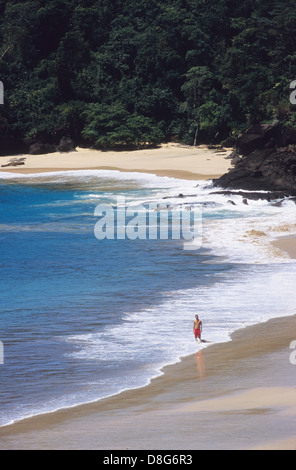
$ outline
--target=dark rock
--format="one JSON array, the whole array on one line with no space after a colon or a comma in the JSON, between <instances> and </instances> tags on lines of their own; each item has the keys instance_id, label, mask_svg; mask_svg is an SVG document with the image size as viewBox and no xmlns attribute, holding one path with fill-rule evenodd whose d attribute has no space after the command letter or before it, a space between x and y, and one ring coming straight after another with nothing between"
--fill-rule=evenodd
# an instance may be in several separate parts
<instances>
[{"instance_id":1,"label":"dark rock","mask_svg":"<svg viewBox=\"0 0 296 470\"><path fill-rule=\"evenodd\" d=\"M52 153L56 151L56 149L55 145L37 142L35 143L30 145L29 150L29 154L34 155L43 154Z\"/></svg>"},{"instance_id":2,"label":"dark rock","mask_svg":"<svg viewBox=\"0 0 296 470\"><path fill-rule=\"evenodd\" d=\"M239 155L237 151L233 151L227 158L226 156L226 159L230 159L231 160L231 164L234 165L235 165L240 161L242 157Z\"/></svg>"},{"instance_id":3,"label":"dark rock","mask_svg":"<svg viewBox=\"0 0 296 470\"><path fill-rule=\"evenodd\" d=\"M235 145L235 139L232 137L230 136L226 138L227 139L223 141L223 143L224 147L231 148Z\"/></svg>"},{"instance_id":4,"label":"dark rock","mask_svg":"<svg viewBox=\"0 0 296 470\"><path fill-rule=\"evenodd\" d=\"M71 138L63 136L60 141L58 148L59 151L62 152L69 152L75 150L75 146L73 141Z\"/></svg>"},{"instance_id":5,"label":"dark rock","mask_svg":"<svg viewBox=\"0 0 296 470\"><path fill-rule=\"evenodd\" d=\"M214 186L218 186L222 188L256 191L263 190L271 192L283 191L291 196L296 195L296 149L292 146L296 144L296 128L285 128L276 121L272 124L258 124L251 127L241 136L238 139L236 143L236 149L230 156L233 166L231 170L220 178L214 181Z\"/></svg>"},{"instance_id":6,"label":"dark rock","mask_svg":"<svg viewBox=\"0 0 296 470\"><path fill-rule=\"evenodd\" d=\"M274 207L282 207L283 203L283 200L276 202L271 205Z\"/></svg>"},{"instance_id":7,"label":"dark rock","mask_svg":"<svg viewBox=\"0 0 296 470\"><path fill-rule=\"evenodd\" d=\"M238 138L236 144L236 148L239 154L246 156L256 150L260 149L269 148L273 148L278 145L282 145L282 127L277 121L272 124L260 124L254 125L247 130L243 135Z\"/></svg>"},{"instance_id":8,"label":"dark rock","mask_svg":"<svg viewBox=\"0 0 296 470\"><path fill-rule=\"evenodd\" d=\"M282 145L284 146L295 145L296 143L296 130L295 128L291 128L289 129L284 129L282 133Z\"/></svg>"},{"instance_id":9,"label":"dark rock","mask_svg":"<svg viewBox=\"0 0 296 470\"><path fill-rule=\"evenodd\" d=\"M249 191L251 192L243 191L239 191L224 190L220 191L216 191L209 194L221 194L227 196L233 195L234 196L240 196L244 198L243 201L246 205L248 203L248 199L253 200L265 200L270 201L280 199L284 199L285 197L289 197L289 193L283 192L284 191L265 192L261 192Z\"/></svg>"},{"instance_id":10,"label":"dark rock","mask_svg":"<svg viewBox=\"0 0 296 470\"><path fill-rule=\"evenodd\" d=\"M177 196L175 197L181 198L194 197L197 195L195 194L191 194L185 195L181 193ZM172 199L173 196L164 196L163 199Z\"/></svg>"},{"instance_id":11,"label":"dark rock","mask_svg":"<svg viewBox=\"0 0 296 470\"><path fill-rule=\"evenodd\" d=\"M278 148L276 149L271 149L255 150L246 157L241 158L229 172L218 179L214 181L214 186L218 186L224 188L254 191L264 190L273 192L278 191L283 191L291 195L296 195L296 154L294 150L289 148Z\"/></svg>"},{"instance_id":12,"label":"dark rock","mask_svg":"<svg viewBox=\"0 0 296 470\"><path fill-rule=\"evenodd\" d=\"M23 161L19 162L15 161L13 162L9 162L6 164L0 166L3 167L9 167L13 166L13 167L21 165L23 165L26 163Z\"/></svg>"},{"instance_id":13,"label":"dark rock","mask_svg":"<svg viewBox=\"0 0 296 470\"><path fill-rule=\"evenodd\" d=\"M18 158L13 158L8 161L9 162L0 166L3 167L8 167L13 166L13 167L21 165L24 165L25 163L26 158L25 157L22 157Z\"/></svg>"},{"instance_id":14,"label":"dark rock","mask_svg":"<svg viewBox=\"0 0 296 470\"><path fill-rule=\"evenodd\" d=\"M237 145L237 147L239 151L242 155L248 155L253 151L259 148L263 148L266 142L265 141L264 137L258 134L246 134L238 140Z\"/></svg>"}]
</instances>

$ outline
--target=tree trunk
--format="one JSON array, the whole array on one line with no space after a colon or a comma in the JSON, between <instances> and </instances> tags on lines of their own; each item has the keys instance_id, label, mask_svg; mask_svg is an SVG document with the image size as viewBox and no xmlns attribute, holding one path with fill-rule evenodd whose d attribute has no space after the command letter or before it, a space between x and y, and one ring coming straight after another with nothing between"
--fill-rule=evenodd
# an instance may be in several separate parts
<instances>
[{"instance_id":1,"label":"tree trunk","mask_svg":"<svg viewBox=\"0 0 296 470\"><path fill-rule=\"evenodd\" d=\"M199 131L199 125L197 122L196 127L196 128L194 140L194 146L196 146L197 142L197 138Z\"/></svg>"},{"instance_id":2,"label":"tree trunk","mask_svg":"<svg viewBox=\"0 0 296 470\"><path fill-rule=\"evenodd\" d=\"M2 60L5 55L11 48L12 46L13 48L13 45L9 45L7 49L4 51L0 57L0 62Z\"/></svg>"},{"instance_id":3,"label":"tree trunk","mask_svg":"<svg viewBox=\"0 0 296 470\"><path fill-rule=\"evenodd\" d=\"M195 123L194 123L196 127L195 135L194 140L194 146L198 145L197 144L197 138L199 133L200 125L200 116L199 107L197 107L194 114L195 114Z\"/></svg>"}]
</instances>

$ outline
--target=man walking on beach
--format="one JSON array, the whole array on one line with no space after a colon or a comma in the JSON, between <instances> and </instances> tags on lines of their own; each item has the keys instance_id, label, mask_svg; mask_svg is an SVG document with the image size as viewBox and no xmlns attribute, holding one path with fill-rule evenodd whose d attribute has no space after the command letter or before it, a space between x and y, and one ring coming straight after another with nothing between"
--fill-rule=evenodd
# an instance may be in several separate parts
<instances>
[{"instance_id":1,"label":"man walking on beach","mask_svg":"<svg viewBox=\"0 0 296 470\"><path fill-rule=\"evenodd\" d=\"M195 318L193 326L193 332L195 336L195 340L199 339L198 340L200 341L201 340L202 326L202 322L199 318L198 315L195 315Z\"/></svg>"}]
</instances>

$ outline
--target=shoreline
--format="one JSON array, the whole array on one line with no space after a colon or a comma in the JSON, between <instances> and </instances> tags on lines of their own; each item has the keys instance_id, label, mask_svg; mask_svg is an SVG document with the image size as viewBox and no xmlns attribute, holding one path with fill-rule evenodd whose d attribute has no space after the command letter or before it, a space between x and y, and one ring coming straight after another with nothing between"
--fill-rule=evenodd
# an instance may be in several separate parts
<instances>
[{"instance_id":1,"label":"shoreline","mask_svg":"<svg viewBox=\"0 0 296 470\"><path fill-rule=\"evenodd\" d=\"M72 171L97 170L118 171L124 173L135 173L152 174L161 177L165 177L188 180L205 180L203 179L211 180L219 177L219 174L210 174L206 175L199 173L193 173L189 171L177 170L169 170L131 169L131 170L122 168L103 166L99 167L95 167L91 168L87 167L83 168L56 168L28 169L24 169L17 171L12 171L6 170L5 173L11 173L25 175L32 175L52 173L59 173Z\"/></svg>"},{"instance_id":2,"label":"shoreline","mask_svg":"<svg viewBox=\"0 0 296 470\"><path fill-rule=\"evenodd\" d=\"M238 330L231 335L231 340L224 343L212 344L193 355L181 359L179 363L163 367L161 376L155 378L146 386L122 392L114 396L94 402L28 418L0 428L0 449L195 449L234 449L238 448L266 449L296 449L296 428L293 423L296 410L296 399L294 395L296 383L293 379L295 368L289 361L291 341L296 340L296 316L274 319ZM123 171L152 173L156 175L185 179L211 179L225 173L231 165L224 155L206 149L184 148L173 143L158 149L128 152L125 161L118 161L123 155L111 155L107 152L99 152L101 161L98 167L98 151L89 151L86 167L82 165L82 155L86 156L84 149L66 154L52 154L48 161L48 155L28 156L25 166L0 168L3 172L27 174L88 169L103 169ZM290 236L281 238L271 243L276 247L296 260L296 238ZM110 158L109 165L102 165ZM141 158L134 152L141 152ZM151 158L147 161L147 151ZM191 171L183 170L184 166Z\"/></svg>"},{"instance_id":3,"label":"shoreline","mask_svg":"<svg viewBox=\"0 0 296 470\"><path fill-rule=\"evenodd\" d=\"M231 335L231 340L224 343L213 344L193 355L182 358L181 362L163 367L163 375L153 379L150 384L140 388L124 391L114 396L99 401L28 418L0 428L0 449L107 449L111 450L184 449L198 450L203 449L296 449L296 431L294 416L296 412L296 393L295 366L289 362L291 352L290 345L295 338L296 316L277 318L238 330Z\"/></svg>"},{"instance_id":4,"label":"shoreline","mask_svg":"<svg viewBox=\"0 0 296 470\"><path fill-rule=\"evenodd\" d=\"M119 152L113 151L103 151L79 148L73 152L63 153L58 152L42 155L20 155L24 159L25 165L2 167L10 161L12 157L0 157L0 172L16 174L27 174L79 170L115 170L125 172L137 172L152 173L159 176L165 176L183 179L211 179L219 177L230 169L232 165L228 157L233 149L227 149L223 152L209 149L205 146L195 147L187 147L177 144L164 144L158 148Z\"/></svg>"}]
</instances>

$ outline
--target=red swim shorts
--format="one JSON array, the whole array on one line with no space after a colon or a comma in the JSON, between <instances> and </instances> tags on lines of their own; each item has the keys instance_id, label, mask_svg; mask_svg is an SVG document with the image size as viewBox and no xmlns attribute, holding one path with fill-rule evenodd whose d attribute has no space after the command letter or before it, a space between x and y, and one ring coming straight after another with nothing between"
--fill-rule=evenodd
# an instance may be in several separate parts
<instances>
[{"instance_id":1,"label":"red swim shorts","mask_svg":"<svg viewBox=\"0 0 296 470\"><path fill-rule=\"evenodd\" d=\"M199 338L200 340L201 336L201 331L199 328L194 330L195 338L195 339Z\"/></svg>"}]
</instances>

